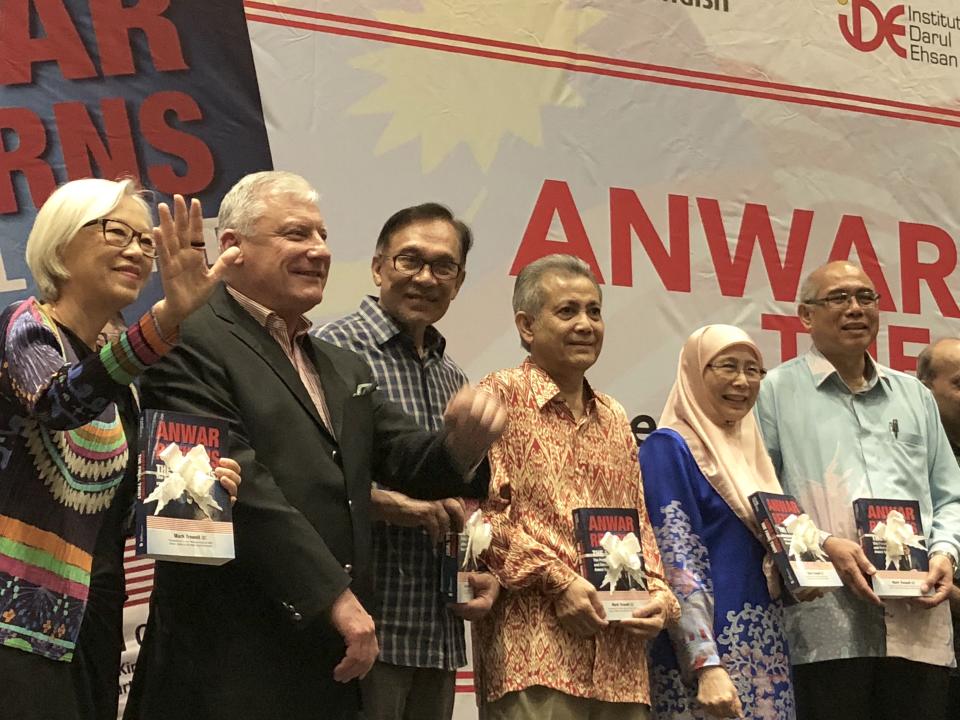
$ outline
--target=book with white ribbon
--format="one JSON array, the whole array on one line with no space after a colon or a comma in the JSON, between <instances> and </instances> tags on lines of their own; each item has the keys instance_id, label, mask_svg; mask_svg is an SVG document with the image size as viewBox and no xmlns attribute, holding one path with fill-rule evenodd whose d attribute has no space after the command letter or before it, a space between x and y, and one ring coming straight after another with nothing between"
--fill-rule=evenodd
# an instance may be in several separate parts
<instances>
[{"instance_id":1,"label":"book with white ribbon","mask_svg":"<svg viewBox=\"0 0 960 720\"><path fill-rule=\"evenodd\" d=\"M929 567L928 554L920 516L919 502L915 500L862 498L853 501L854 515L862 549L877 571L871 578L872 589L880 597L915 597L923 595L921 587L928 573ZM926 594L932 594L932 589Z\"/></svg>"},{"instance_id":2,"label":"book with white ribbon","mask_svg":"<svg viewBox=\"0 0 960 720\"><path fill-rule=\"evenodd\" d=\"M641 608L650 602L640 537L639 513L636 508L578 508L573 510L573 523L581 565L581 574L596 587L608 620L613 622L630 618L634 611Z\"/></svg>"},{"instance_id":3,"label":"book with white ribbon","mask_svg":"<svg viewBox=\"0 0 960 720\"><path fill-rule=\"evenodd\" d=\"M136 554L160 560L220 565L235 557L231 504L229 497L214 474L227 440L228 424L225 419L175 412L146 409L142 412L140 425L139 484L135 518Z\"/></svg>"},{"instance_id":4,"label":"book with white ribbon","mask_svg":"<svg viewBox=\"0 0 960 720\"><path fill-rule=\"evenodd\" d=\"M764 539L788 590L793 591L805 588L829 589L842 587L843 584L832 563L821 548L820 530L792 495L758 491L750 496L751 506L763 533Z\"/></svg>"}]
</instances>

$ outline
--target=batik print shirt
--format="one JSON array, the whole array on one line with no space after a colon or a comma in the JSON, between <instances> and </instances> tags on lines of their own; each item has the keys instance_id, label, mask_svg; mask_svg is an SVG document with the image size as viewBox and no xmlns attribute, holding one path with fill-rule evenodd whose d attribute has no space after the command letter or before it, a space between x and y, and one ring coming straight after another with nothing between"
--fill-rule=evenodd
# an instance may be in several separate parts
<instances>
[{"instance_id":1,"label":"batik print shirt","mask_svg":"<svg viewBox=\"0 0 960 720\"><path fill-rule=\"evenodd\" d=\"M506 693L540 685L572 695L605 701L650 703L645 643L613 624L591 638L578 638L559 625L553 601L579 576L579 562L572 522L572 510L581 507L636 507L640 512L643 553L651 592L666 599L668 624L679 618L679 606L664 582L662 565L645 506L636 454L636 443L623 407L609 396L590 391L585 414L578 421L560 397L558 387L543 371L528 359L521 367L494 373L483 379L479 385L499 398L508 409L508 429L490 451L491 474L490 493L483 509L493 528L493 543L484 557L505 588L490 614L476 626L475 665L481 698L492 702Z\"/></svg>"}]
</instances>

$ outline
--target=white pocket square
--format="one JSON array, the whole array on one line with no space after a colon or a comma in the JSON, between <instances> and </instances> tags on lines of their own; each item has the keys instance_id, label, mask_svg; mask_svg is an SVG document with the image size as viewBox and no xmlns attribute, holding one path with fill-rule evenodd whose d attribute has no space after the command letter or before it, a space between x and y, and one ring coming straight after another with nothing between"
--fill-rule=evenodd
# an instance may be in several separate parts
<instances>
[{"instance_id":1,"label":"white pocket square","mask_svg":"<svg viewBox=\"0 0 960 720\"><path fill-rule=\"evenodd\" d=\"M355 390L352 397L362 396L373 392L377 387L376 382L371 382L367 383L362 383L357 385Z\"/></svg>"}]
</instances>

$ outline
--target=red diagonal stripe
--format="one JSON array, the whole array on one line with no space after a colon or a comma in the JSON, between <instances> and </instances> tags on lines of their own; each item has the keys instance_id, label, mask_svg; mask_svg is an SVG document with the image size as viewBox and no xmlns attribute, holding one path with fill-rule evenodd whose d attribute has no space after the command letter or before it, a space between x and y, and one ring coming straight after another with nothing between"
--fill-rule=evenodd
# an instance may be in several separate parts
<instances>
[{"instance_id":1,"label":"red diagonal stripe","mask_svg":"<svg viewBox=\"0 0 960 720\"><path fill-rule=\"evenodd\" d=\"M813 106L951 127L960 127L960 121L911 114L867 106L858 106L814 98L799 97L742 88L719 86L703 83L603 68L579 66L573 63L518 56L505 53L468 48L349 29L252 14L248 12L246 17L249 21L308 30L452 53L597 75L636 80L656 84L700 90L738 96L781 101L786 103Z\"/></svg>"},{"instance_id":2,"label":"red diagonal stripe","mask_svg":"<svg viewBox=\"0 0 960 720\"><path fill-rule=\"evenodd\" d=\"M907 110L927 112L960 118L960 110L806 86L712 72L695 70L572 51L454 33L369 19L316 11L270 3L248 0L243 4L250 9L284 13L288 15L411 34L440 39L486 46L578 61L599 63L626 68L673 74L687 77L739 84L782 91L802 93L861 103L869 103ZM365 33L337 32L329 26L280 21L272 23L288 26L387 41L397 41L394 37ZM247 12L247 19L270 23L267 18Z\"/></svg>"}]
</instances>

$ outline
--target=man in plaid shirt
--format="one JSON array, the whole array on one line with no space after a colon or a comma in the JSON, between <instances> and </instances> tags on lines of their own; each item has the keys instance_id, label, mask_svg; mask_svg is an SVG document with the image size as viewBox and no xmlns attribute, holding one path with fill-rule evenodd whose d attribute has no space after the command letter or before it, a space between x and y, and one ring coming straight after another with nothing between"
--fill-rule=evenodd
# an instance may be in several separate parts
<instances>
[{"instance_id":1,"label":"man in plaid shirt","mask_svg":"<svg viewBox=\"0 0 960 720\"><path fill-rule=\"evenodd\" d=\"M374 517L382 521L374 524L374 567L379 605L374 611L381 656L361 684L364 711L369 720L450 719L454 707L456 669L467 664L462 617L474 621L490 610L500 586L490 574L473 575L475 600L448 608L439 595L439 542L447 531L460 531L464 521L464 506L460 500L422 501L376 486L371 495ZM373 281L380 289L379 299L367 295L357 311L318 330L316 337L362 354L372 368L382 391L427 429L440 430L446 404L468 378L445 352L445 338L432 326L443 317L465 279L465 260L472 243L471 230L442 205L429 203L399 210L386 222L378 238L372 264ZM473 489L484 496L486 487Z\"/></svg>"}]
</instances>

